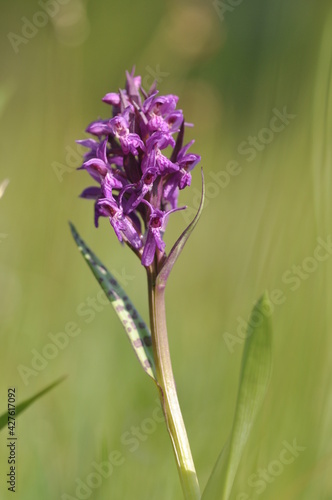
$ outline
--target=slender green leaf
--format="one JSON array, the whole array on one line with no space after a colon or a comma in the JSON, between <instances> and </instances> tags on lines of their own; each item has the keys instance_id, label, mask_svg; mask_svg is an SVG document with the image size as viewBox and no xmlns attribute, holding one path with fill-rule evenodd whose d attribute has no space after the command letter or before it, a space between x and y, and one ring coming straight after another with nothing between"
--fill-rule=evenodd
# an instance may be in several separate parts
<instances>
[{"instance_id":1,"label":"slender green leaf","mask_svg":"<svg viewBox=\"0 0 332 500\"><path fill-rule=\"evenodd\" d=\"M234 480L244 448L249 436L252 427L265 396L271 376L272 358L272 331L269 317L270 313L270 307L267 295L265 293L254 307L248 327L246 340L244 349L237 402L231 434L217 461L202 497L202 500L229 500Z\"/></svg>"},{"instance_id":2,"label":"slender green leaf","mask_svg":"<svg viewBox=\"0 0 332 500\"><path fill-rule=\"evenodd\" d=\"M183 232L176 242L172 248L159 273L157 277L157 284L166 285L167 280L172 269L179 256L183 249L188 239L192 233L196 225L200 218L201 214L203 210L205 194L205 190L203 169L201 169L202 183L202 192L200 204L196 215L192 221Z\"/></svg>"},{"instance_id":3,"label":"slender green leaf","mask_svg":"<svg viewBox=\"0 0 332 500\"><path fill-rule=\"evenodd\" d=\"M25 410L34 402L50 391L62 382L66 377L67 376L63 376L33 396L26 400L16 406L15 411L15 418ZM8 422L8 411L5 412L5 413L0 416L0 430L7 426Z\"/></svg>"},{"instance_id":4,"label":"slender green leaf","mask_svg":"<svg viewBox=\"0 0 332 500\"><path fill-rule=\"evenodd\" d=\"M71 231L79 250L111 303L121 322L138 359L145 372L156 381L154 359L153 355L151 334L148 327L138 312L125 292L113 276L79 236L74 226L70 224Z\"/></svg>"}]
</instances>

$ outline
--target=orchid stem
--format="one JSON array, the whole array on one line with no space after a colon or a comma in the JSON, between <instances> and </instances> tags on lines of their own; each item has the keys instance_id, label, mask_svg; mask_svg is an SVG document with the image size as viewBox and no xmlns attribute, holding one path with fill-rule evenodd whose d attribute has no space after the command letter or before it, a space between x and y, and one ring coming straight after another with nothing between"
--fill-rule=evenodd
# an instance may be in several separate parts
<instances>
[{"instance_id":1,"label":"orchid stem","mask_svg":"<svg viewBox=\"0 0 332 500\"><path fill-rule=\"evenodd\" d=\"M148 281L149 301L150 319L154 356L156 368L157 381L159 389L160 397L168 431L171 439L185 500L199 500L201 495L192 455L178 399L177 394L170 356L166 324L165 301L165 284L160 285L156 282L155 273L152 271L148 271Z\"/></svg>"}]
</instances>

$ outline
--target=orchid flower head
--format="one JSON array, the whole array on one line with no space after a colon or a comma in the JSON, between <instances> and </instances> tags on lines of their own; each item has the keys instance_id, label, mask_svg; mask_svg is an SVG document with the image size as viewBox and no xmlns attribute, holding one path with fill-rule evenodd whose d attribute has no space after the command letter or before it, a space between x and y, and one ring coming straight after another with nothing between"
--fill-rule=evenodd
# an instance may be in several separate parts
<instances>
[{"instance_id":1,"label":"orchid flower head","mask_svg":"<svg viewBox=\"0 0 332 500\"><path fill-rule=\"evenodd\" d=\"M77 142L89 150L84 155L82 166L78 170L86 170L96 184L87 188L81 193L81 197L95 201L95 223L97 227L100 216L108 218L119 241L127 243L139 256L143 266L150 267L156 258L160 262L166 255L163 237L170 214L185 207L178 208L178 192L191 184L191 171L201 159L199 155L187 152L194 140L183 146L185 123L182 110L177 108L179 97L172 94L160 95L154 84L148 92L142 88L142 80L140 76L135 76L134 70L127 72L125 88L115 92L106 93L101 100L112 107L112 116L91 122L86 131L94 136Z\"/></svg>"}]
</instances>

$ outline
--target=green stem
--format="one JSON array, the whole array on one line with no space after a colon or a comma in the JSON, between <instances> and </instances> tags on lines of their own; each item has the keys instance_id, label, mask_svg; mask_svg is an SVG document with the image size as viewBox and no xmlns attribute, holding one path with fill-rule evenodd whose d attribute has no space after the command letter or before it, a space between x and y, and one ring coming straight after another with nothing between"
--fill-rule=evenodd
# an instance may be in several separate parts
<instances>
[{"instance_id":1,"label":"green stem","mask_svg":"<svg viewBox=\"0 0 332 500\"><path fill-rule=\"evenodd\" d=\"M171 439L185 500L199 500L201 496L197 477L188 439L179 404L176 389L170 356L166 324L165 301L165 286L156 285L154 273L148 271L149 303L151 330L158 386L160 391L160 397L168 431Z\"/></svg>"}]
</instances>

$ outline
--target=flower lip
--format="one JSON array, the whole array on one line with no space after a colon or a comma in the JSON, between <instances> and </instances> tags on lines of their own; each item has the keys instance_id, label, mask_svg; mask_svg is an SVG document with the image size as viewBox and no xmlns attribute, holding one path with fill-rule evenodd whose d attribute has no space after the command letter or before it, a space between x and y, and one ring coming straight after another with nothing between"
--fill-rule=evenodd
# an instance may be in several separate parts
<instances>
[{"instance_id":1,"label":"flower lip","mask_svg":"<svg viewBox=\"0 0 332 500\"><path fill-rule=\"evenodd\" d=\"M151 173L153 172L148 171L145 176L143 180L144 180L144 184L149 185L151 185L153 182L155 178L155 174Z\"/></svg>"},{"instance_id":2,"label":"flower lip","mask_svg":"<svg viewBox=\"0 0 332 500\"><path fill-rule=\"evenodd\" d=\"M166 212L162 210L158 209L154 209L150 203L145 200L141 200L150 208L151 214L150 212L149 223L145 245L143 250L142 259L141 261L144 266L148 266L152 264L157 247L160 252L164 252L166 245L162 238L162 233L164 232L167 220L170 213L181 210L185 209L187 207L183 207L172 209Z\"/></svg>"},{"instance_id":3,"label":"flower lip","mask_svg":"<svg viewBox=\"0 0 332 500\"><path fill-rule=\"evenodd\" d=\"M150 220L150 227L154 229L156 228L160 228L162 225L162 217L161 217L157 215L153 215Z\"/></svg>"}]
</instances>

